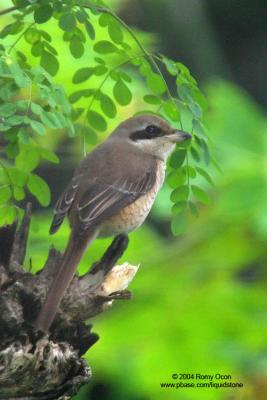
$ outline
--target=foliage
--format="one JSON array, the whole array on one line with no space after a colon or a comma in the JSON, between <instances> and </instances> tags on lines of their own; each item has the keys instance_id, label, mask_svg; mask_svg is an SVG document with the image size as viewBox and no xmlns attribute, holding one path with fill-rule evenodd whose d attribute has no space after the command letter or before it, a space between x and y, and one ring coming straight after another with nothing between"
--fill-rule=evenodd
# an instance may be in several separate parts
<instances>
[{"instance_id":1,"label":"foliage","mask_svg":"<svg viewBox=\"0 0 267 400\"><path fill-rule=\"evenodd\" d=\"M94 381L77 396L77 400L96 398L97 387L104 388L98 396L102 399L126 399L137 400L143 398L158 400L190 399L225 400L230 398L234 400L258 398L259 383L266 380L266 339L262 332L266 327L266 253L267 223L266 184L266 169L267 119L264 113L250 97L237 87L227 82L213 82L207 89L208 101L213 106L207 123L214 133L219 161L224 173L214 175L213 196L217 199L196 219L191 219L186 237L175 240L167 240L159 235L148 225L131 234L131 242L125 258L137 264L142 259L140 270L130 288L135 296L128 305L121 304L94 321L95 328L101 337L101 342L88 353L88 359L94 367ZM174 382L171 374L181 371L186 373L231 374L234 382L243 382L244 386L241 390L234 388L216 389L198 388L160 389L160 382ZM30 250L33 268L41 264L45 259L48 247L47 238L50 217L39 217L40 229ZM96 260L109 243L98 240L90 249L89 258ZM67 225L56 236L56 246L63 248L68 236ZM85 272L89 265L88 256L83 260L80 271ZM266 388L262 388L262 399L266 398Z\"/></svg>"},{"instance_id":2,"label":"foliage","mask_svg":"<svg viewBox=\"0 0 267 400\"><path fill-rule=\"evenodd\" d=\"M2 40L0 67L0 108L1 118L0 127L4 137L6 162L1 161L1 167L0 224L11 222L17 215L20 209L18 205L25 197L25 189L29 190L44 207L50 203L50 193L46 182L34 172L42 159L58 163L55 153L41 147L39 137L45 135L47 131L63 129L71 136L79 136L83 138L85 153L87 144L95 143L95 131L102 132L107 130L110 120L116 118L119 108L129 106L136 95L133 91L133 85L137 80L141 82L144 88L142 112L146 111L153 112L167 119L177 127L183 128L183 119L193 135L193 141L183 148L178 147L171 158L168 173L168 184L172 188L173 218L172 229L175 234L181 233L186 223L186 214L188 209L193 215L197 215L197 203L208 203L208 195L199 187L191 182L198 176L202 176L211 184L211 179L206 169L211 160L205 126L202 119L205 108L205 100L189 70L181 63L170 59L163 55L151 54L146 50L136 34L111 10L101 0L41 1L14 0L14 7L7 11L12 11L13 21L2 29L0 36ZM62 43L66 43L73 60L79 60L89 48L93 50L94 58L90 60L90 65L74 71L72 81L78 89L68 94L56 81L56 76L61 73L62 63L58 51L55 47L47 25L51 21L56 22L58 26L57 31L62 37ZM17 43L22 40L30 47L31 54L38 62L37 68L30 65L24 53L16 49ZM106 38L98 40L95 29L100 26L106 33ZM90 82L94 76L100 77L100 84L95 88L91 87ZM172 94L166 82L166 78L175 85L176 91ZM88 99L87 106L83 105L83 98ZM14 36L14 40L9 47L9 39Z\"/></svg>"}]
</instances>

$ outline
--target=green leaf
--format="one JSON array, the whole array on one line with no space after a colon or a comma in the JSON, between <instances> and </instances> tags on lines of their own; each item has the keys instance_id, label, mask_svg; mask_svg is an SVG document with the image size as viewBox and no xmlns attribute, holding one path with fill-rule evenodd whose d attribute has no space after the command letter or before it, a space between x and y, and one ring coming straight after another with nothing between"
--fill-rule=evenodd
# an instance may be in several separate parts
<instances>
[{"instance_id":1,"label":"green leaf","mask_svg":"<svg viewBox=\"0 0 267 400\"><path fill-rule=\"evenodd\" d=\"M118 71L119 75L119 77L129 83L133 81L132 80L131 76L124 71Z\"/></svg>"},{"instance_id":2,"label":"green leaf","mask_svg":"<svg viewBox=\"0 0 267 400\"><path fill-rule=\"evenodd\" d=\"M186 229L187 225L187 221L186 216L184 211L182 214L179 214L175 216L171 223L171 229L174 235L177 236L178 236L184 233Z\"/></svg>"},{"instance_id":3,"label":"green leaf","mask_svg":"<svg viewBox=\"0 0 267 400\"><path fill-rule=\"evenodd\" d=\"M0 185L0 204L6 203L7 201L11 199L12 193L12 192L8 184L4 184L6 185Z\"/></svg>"},{"instance_id":4,"label":"green leaf","mask_svg":"<svg viewBox=\"0 0 267 400\"><path fill-rule=\"evenodd\" d=\"M74 84L78 84L87 80L94 74L94 68L88 67L84 67L86 68L82 68L76 71L73 77L72 81Z\"/></svg>"},{"instance_id":5,"label":"green leaf","mask_svg":"<svg viewBox=\"0 0 267 400\"><path fill-rule=\"evenodd\" d=\"M27 42L31 44L38 43L41 38L41 34L37 29L33 28L31 28L24 33L24 37L26 41Z\"/></svg>"},{"instance_id":6,"label":"green leaf","mask_svg":"<svg viewBox=\"0 0 267 400\"><path fill-rule=\"evenodd\" d=\"M191 185L191 189L193 194L198 201L204 204L208 204L210 201L210 199L206 192L204 192L201 188L197 187L199 186Z\"/></svg>"},{"instance_id":7,"label":"green leaf","mask_svg":"<svg viewBox=\"0 0 267 400\"><path fill-rule=\"evenodd\" d=\"M108 25L108 32L110 37L112 41L118 44L121 44L123 41L123 32L119 24L115 21L110 21L110 22Z\"/></svg>"},{"instance_id":8,"label":"green leaf","mask_svg":"<svg viewBox=\"0 0 267 400\"><path fill-rule=\"evenodd\" d=\"M76 102L82 97L89 97L94 94L95 91L92 89L85 89L83 90L77 91L72 93L69 97L69 100L71 104L75 103Z\"/></svg>"},{"instance_id":9,"label":"green leaf","mask_svg":"<svg viewBox=\"0 0 267 400\"><path fill-rule=\"evenodd\" d=\"M204 160L207 166L210 162L210 158L209 149L205 141L203 140L201 140L201 148L204 156Z\"/></svg>"},{"instance_id":10,"label":"green leaf","mask_svg":"<svg viewBox=\"0 0 267 400\"><path fill-rule=\"evenodd\" d=\"M7 176L5 171L7 167L6 166L4 170L4 168L0 166L0 182L1 184L6 183L10 182L9 181L8 177Z\"/></svg>"},{"instance_id":11,"label":"green leaf","mask_svg":"<svg viewBox=\"0 0 267 400\"><path fill-rule=\"evenodd\" d=\"M140 74L145 77L147 78L149 76L153 74L155 75L152 69L150 64L146 59L142 59L141 62L139 69ZM140 59L136 59L135 62L138 62L139 60Z\"/></svg>"},{"instance_id":12,"label":"green leaf","mask_svg":"<svg viewBox=\"0 0 267 400\"><path fill-rule=\"evenodd\" d=\"M76 59L81 58L84 53L84 46L81 40L76 36L74 36L71 40L69 45L70 51L73 57L76 58Z\"/></svg>"},{"instance_id":13,"label":"green leaf","mask_svg":"<svg viewBox=\"0 0 267 400\"><path fill-rule=\"evenodd\" d=\"M195 134L199 134L198 135L206 137L205 130L204 126L203 125L199 120L193 119L192 123L193 131L197 133Z\"/></svg>"},{"instance_id":14,"label":"green leaf","mask_svg":"<svg viewBox=\"0 0 267 400\"><path fill-rule=\"evenodd\" d=\"M16 112L16 104L14 103L8 103L0 105L0 114L1 118L6 117L8 117L12 115Z\"/></svg>"},{"instance_id":15,"label":"green leaf","mask_svg":"<svg viewBox=\"0 0 267 400\"><path fill-rule=\"evenodd\" d=\"M200 106L196 103L194 102L190 102L189 104L189 108L194 116L194 117L199 118L200 118L202 114L202 110Z\"/></svg>"},{"instance_id":16,"label":"green leaf","mask_svg":"<svg viewBox=\"0 0 267 400\"><path fill-rule=\"evenodd\" d=\"M187 80L187 82L192 84L195 85L196 83L195 79L194 79L190 73L189 69L183 64L179 62L176 62L176 67L178 68L179 72L179 73L183 78Z\"/></svg>"},{"instance_id":17,"label":"green leaf","mask_svg":"<svg viewBox=\"0 0 267 400\"><path fill-rule=\"evenodd\" d=\"M28 144L30 140L30 136L29 136L28 132L22 129L21 128L18 134L18 136L19 142L20 142L24 144Z\"/></svg>"},{"instance_id":18,"label":"green leaf","mask_svg":"<svg viewBox=\"0 0 267 400\"><path fill-rule=\"evenodd\" d=\"M180 201L176 203L175 203L172 208L172 213L175 214L179 214L185 210L186 208L188 203L185 201Z\"/></svg>"},{"instance_id":19,"label":"green leaf","mask_svg":"<svg viewBox=\"0 0 267 400\"><path fill-rule=\"evenodd\" d=\"M31 54L35 57L40 57L42 53L44 47L43 42L39 41L35 43L34 43L31 48Z\"/></svg>"},{"instance_id":20,"label":"green leaf","mask_svg":"<svg viewBox=\"0 0 267 400\"><path fill-rule=\"evenodd\" d=\"M141 66L143 62L143 58L135 57L137 58L134 58L130 61L132 65L137 66L141 67L139 66Z\"/></svg>"},{"instance_id":21,"label":"green leaf","mask_svg":"<svg viewBox=\"0 0 267 400\"><path fill-rule=\"evenodd\" d=\"M52 96L56 103L57 103L57 107L60 106L61 106L62 110L65 115L70 115L71 113L71 107L69 103L68 99L64 90L61 86L54 84L53 85L53 91Z\"/></svg>"},{"instance_id":22,"label":"green leaf","mask_svg":"<svg viewBox=\"0 0 267 400\"><path fill-rule=\"evenodd\" d=\"M103 13L99 16L98 22L101 27L106 27L110 23L111 17L109 14Z\"/></svg>"},{"instance_id":23,"label":"green leaf","mask_svg":"<svg viewBox=\"0 0 267 400\"><path fill-rule=\"evenodd\" d=\"M158 97L154 95L145 95L143 98L144 101L149 104L156 105L160 105L161 103L161 99Z\"/></svg>"},{"instance_id":24,"label":"green leaf","mask_svg":"<svg viewBox=\"0 0 267 400\"><path fill-rule=\"evenodd\" d=\"M191 88L184 84L177 84L177 90L179 98L184 101L189 103L192 102L192 98L193 94Z\"/></svg>"},{"instance_id":25,"label":"green leaf","mask_svg":"<svg viewBox=\"0 0 267 400\"><path fill-rule=\"evenodd\" d=\"M29 86L30 82L30 80L23 70L21 68L17 63L11 63L13 64L9 65L9 68L12 73L13 77L14 78L17 85L21 88L23 88Z\"/></svg>"},{"instance_id":26,"label":"green leaf","mask_svg":"<svg viewBox=\"0 0 267 400\"><path fill-rule=\"evenodd\" d=\"M101 108L105 115L110 118L114 118L116 116L117 112L115 104L112 99L108 96L104 94L101 94L100 101Z\"/></svg>"},{"instance_id":27,"label":"green leaf","mask_svg":"<svg viewBox=\"0 0 267 400\"><path fill-rule=\"evenodd\" d=\"M110 78L116 82L119 80L120 80L120 75L118 71L111 71L110 76Z\"/></svg>"},{"instance_id":28,"label":"green leaf","mask_svg":"<svg viewBox=\"0 0 267 400\"><path fill-rule=\"evenodd\" d=\"M9 126L14 126L19 125L23 123L24 123L25 117L24 115L14 115L9 117L5 120L5 124Z\"/></svg>"},{"instance_id":29,"label":"green leaf","mask_svg":"<svg viewBox=\"0 0 267 400\"><path fill-rule=\"evenodd\" d=\"M36 168L39 162L40 158L38 150L35 147L31 146L23 146L20 150L20 151L15 160L16 167L21 170L26 172L30 172Z\"/></svg>"},{"instance_id":30,"label":"green leaf","mask_svg":"<svg viewBox=\"0 0 267 400\"><path fill-rule=\"evenodd\" d=\"M0 38L4 38L10 34L11 34L12 30L13 24L9 24L7 25L1 30L0 34Z\"/></svg>"},{"instance_id":31,"label":"green leaf","mask_svg":"<svg viewBox=\"0 0 267 400\"><path fill-rule=\"evenodd\" d=\"M22 170L15 167L10 167L12 168L8 168L8 174L11 180L12 184L16 186L21 187L25 186L28 178L28 174Z\"/></svg>"},{"instance_id":32,"label":"green leaf","mask_svg":"<svg viewBox=\"0 0 267 400\"><path fill-rule=\"evenodd\" d=\"M181 168L177 170L172 170L167 177L167 181L168 185L172 188L176 188L179 186L183 185L186 181L186 176Z\"/></svg>"},{"instance_id":33,"label":"green leaf","mask_svg":"<svg viewBox=\"0 0 267 400\"><path fill-rule=\"evenodd\" d=\"M66 32L71 32L75 29L76 25L76 21L75 17L73 13L68 12L66 13L61 15L60 19L59 20L59 24L60 28Z\"/></svg>"},{"instance_id":34,"label":"green leaf","mask_svg":"<svg viewBox=\"0 0 267 400\"><path fill-rule=\"evenodd\" d=\"M93 26L90 22L90 21L87 20L85 23L86 30L90 39L93 40L95 39L95 30Z\"/></svg>"},{"instance_id":35,"label":"green leaf","mask_svg":"<svg viewBox=\"0 0 267 400\"><path fill-rule=\"evenodd\" d=\"M16 127L12 127L14 128L9 128L7 132L5 134L4 132L4 137L7 141L11 142L15 142L17 137L18 128Z\"/></svg>"},{"instance_id":36,"label":"green leaf","mask_svg":"<svg viewBox=\"0 0 267 400\"><path fill-rule=\"evenodd\" d=\"M213 186L214 186L213 180L212 179L208 173L203 169L199 167L196 167L197 172L209 183Z\"/></svg>"},{"instance_id":37,"label":"green leaf","mask_svg":"<svg viewBox=\"0 0 267 400\"><path fill-rule=\"evenodd\" d=\"M57 56L58 54L57 50L51 45L47 42L44 42L44 46L48 51Z\"/></svg>"},{"instance_id":38,"label":"green leaf","mask_svg":"<svg viewBox=\"0 0 267 400\"><path fill-rule=\"evenodd\" d=\"M68 118L66 121L66 127L68 131L68 133L70 137L74 137L76 134L75 127L74 129L74 125Z\"/></svg>"},{"instance_id":39,"label":"green leaf","mask_svg":"<svg viewBox=\"0 0 267 400\"><path fill-rule=\"evenodd\" d=\"M176 65L174 61L170 59L165 56L161 55L161 58L165 65L166 69L170 75L175 76L176 76L178 72L177 69Z\"/></svg>"},{"instance_id":40,"label":"green leaf","mask_svg":"<svg viewBox=\"0 0 267 400\"><path fill-rule=\"evenodd\" d=\"M155 93L161 95L165 93L166 91L166 85L162 77L159 75L155 73L150 73L147 77L147 84L149 88L150 89Z\"/></svg>"},{"instance_id":41,"label":"green leaf","mask_svg":"<svg viewBox=\"0 0 267 400\"><path fill-rule=\"evenodd\" d=\"M181 201L185 201L188 199L189 193L189 187L186 185L179 187L172 192L171 195L171 201L175 203Z\"/></svg>"},{"instance_id":42,"label":"green leaf","mask_svg":"<svg viewBox=\"0 0 267 400\"><path fill-rule=\"evenodd\" d=\"M18 144L16 143L10 143L5 147L5 151L8 157L12 159L16 157L19 151L18 150Z\"/></svg>"},{"instance_id":43,"label":"green leaf","mask_svg":"<svg viewBox=\"0 0 267 400\"><path fill-rule=\"evenodd\" d=\"M96 57L94 58L96 62L102 65L106 65L106 64L105 60L99 57Z\"/></svg>"},{"instance_id":44,"label":"green leaf","mask_svg":"<svg viewBox=\"0 0 267 400\"><path fill-rule=\"evenodd\" d=\"M48 128L55 129L60 129L64 127L66 125L64 124L63 124L59 113L54 112L50 112L42 111L42 112L40 115L41 120L45 126L46 125Z\"/></svg>"},{"instance_id":45,"label":"green leaf","mask_svg":"<svg viewBox=\"0 0 267 400\"><path fill-rule=\"evenodd\" d=\"M80 23L85 23L85 21L86 21L88 17L84 9L80 9L82 10L78 10L76 13L76 17Z\"/></svg>"},{"instance_id":46,"label":"green leaf","mask_svg":"<svg viewBox=\"0 0 267 400\"><path fill-rule=\"evenodd\" d=\"M46 22L52 17L53 13L53 9L50 4L45 4L37 8L35 8L34 13L34 19L36 23L41 24Z\"/></svg>"},{"instance_id":47,"label":"green leaf","mask_svg":"<svg viewBox=\"0 0 267 400\"><path fill-rule=\"evenodd\" d=\"M34 114L39 115L40 115L40 114L43 110L43 109L39 104L32 102L31 105L31 110Z\"/></svg>"},{"instance_id":48,"label":"green leaf","mask_svg":"<svg viewBox=\"0 0 267 400\"><path fill-rule=\"evenodd\" d=\"M173 153L172 154L170 160L170 164L172 168L176 169L182 166L186 157L186 150L184 149L180 150L178 150Z\"/></svg>"},{"instance_id":49,"label":"green leaf","mask_svg":"<svg viewBox=\"0 0 267 400\"><path fill-rule=\"evenodd\" d=\"M200 157L199 153L195 148L191 146L190 151L193 158L196 162L200 162Z\"/></svg>"},{"instance_id":50,"label":"green leaf","mask_svg":"<svg viewBox=\"0 0 267 400\"><path fill-rule=\"evenodd\" d=\"M38 121L34 120L30 120L30 125L34 131L38 133L40 135L44 135L45 133L45 128L43 124Z\"/></svg>"},{"instance_id":51,"label":"green leaf","mask_svg":"<svg viewBox=\"0 0 267 400\"><path fill-rule=\"evenodd\" d=\"M16 102L16 106L18 111L25 113L27 113L29 106L29 100L20 100Z\"/></svg>"},{"instance_id":52,"label":"green leaf","mask_svg":"<svg viewBox=\"0 0 267 400\"><path fill-rule=\"evenodd\" d=\"M121 80L120 80L116 82L113 89L113 94L115 99L120 105L125 106L129 104L131 102L132 98L132 94L131 92L125 83Z\"/></svg>"},{"instance_id":53,"label":"green leaf","mask_svg":"<svg viewBox=\"0 0 267 400\"><path fill-rule=\"evenodd\" d=\"M16 217L17 216L15 207L10 205L6 205L8 206L4 206L0 207L0 225L7 225L11 224L15 221Z\"/></svg>"},{"instance_id":54,"label":"green leaf","mask_svg":"<svg viewBox=\"0 0 267 400\"><path fill-rule=\"evenodd\" d=\"M39 30L39 31L44 39L48 42L52 42L52 38L50 34L47 34L49 33L43 30Z\"/></svg>"},{"instance_id":55,"label":"green leaf","mask_svg":"<svg viewBox=\"0 0 267 400\"><path fill-rule=\"evenodd\" d=\"M41 55L40 64L50 75L55 76L57 73L59 69L59 63L57 59L53 54L43 50Z\"/></svg>"},{"instance_id":56,"label":"green leaf","mask_svg":"<svg viewBox=\"0 0 267 400\"><path fill-rule=\"evenodd\" d=\"M30 174L29 177L28 181L27 186L29 190L36 198L42 206L48 206L50 203L50 191L49 187L43 178L35 174Z\"/></svg>"},{"instance_id":57,"label":"green leaf","mask_svg":"<svg viewBox=\"0 0 267 400\"><path fill-rule=\"evenodd\" d=\"M75 35L83 42L81 43L86 43L86 36L81 29L77 27L75 30Z\"/></svg>"},{"instance_id":58,"label":"green leaf","mask_svg":"<svg viewBox=\"0 0 267 400\"><path fill-rule=\"evenodd\" d=\"M194 217L198 217L199 214L197 206L193 202L189 201L189 208L191 213Z\"/></svg>"},{"instance_id":59,"label":"green leaf","mask_svg":"<svg viewBox=\"0 0 267 400\"><path fill-rule=\"evenodd\" d=\"M100 131L105 131L107 128L107 124L105 120L98 112L91 110L89 110L87 114L88 121L93 128Z\"/></svg>"},{"instance_id":60,"label":"green leaf","mask_svg":"<svg viewBox=\"0 0 267 400\"><path fill-rule=\"evenodd\" d=\"M172 121L177 122L180 120L180 115L178 110L175 104L171 102L164 102L163 105L163 110L167 116L167 117L171 119Z\"/></svg>"},{"instance_id":61,"label":"green leaf","mask_svg":"<svg viewBox=\"0 0 267 400\"><path fill-rule=\"evenodd\" d=\"M132 47L127 43L123 42L122 44L121 42L121 47L126 51L124 52L128 52L132 50Z\"/></svg>"},{"instance_id":62,"label":"green leaf","mask_svg":"<svg viewBox=\"0 0 267 400\"><path fill-rule=\"evenodd\" d=\"M184 167L185 170L188 176L193 179L196 177L196 171L192 166L188 165Z\"/></svg>"},{"instance_id":63,"label":"green leaf","mask_svg":"<svg viewBox=\"0 0 267 400\"><path fill-rule=\"evenodd\" d=\"M112 53L118 51L118 49L112 42L105 40L104 40L97 42L93 47L95 52L102 54L107 54Z\"/></svg>"},{"instance_id":64,"label":"green leaf","mask_svg":"<svg viewBox=\"0 0 267 400\"><path fill-rule=\"evenodd\" d=\"M71 114L72 121L75 121L80 118L83 113L85 110L85 108L81 107L77 107L79 108L73 108Z\"/></svg>"},{"instance_id":65,"label":"green leaf","mask_svg":"<svg viewBox=\"0 0 267 400\"><path fill-rule=\"evenodd\" d=\"M80 134L84 137L87 144L92 145L96 145L97 143L97 136L94 130L87 126L83 125L82 125L80 129Z\"/></svg>"},{"instance_id":66,"label":"green leaf","mask_svg":"<svg viewBox=\"0 0 267 400\"><path fill-rule=\"evenodd\" d=\"M94 69L94 74L97 76L101 76L105 74L108 70L108 68L107 67L103 65L98 65L100 66L96 66Z\"/></svg>"},{"instance_id":67,"label":"green leaf","mask_svg":"<svg viewBox=\"0 0 267 400\"><path fill-rule=\"evenodd\" d=\"M42 158L53 163L58 164L60 161L57 155L52 151L46 148L40 148L40 154Z\"/></svg>"},{"instance_id":68,"label":"green leaf","mask_svg":"<svg viewBox=\"0 0 267 400\"><path fill-rule=\"evenodd\" d=\"M15 200L20 201L24 199L25 197L25 192L23 188L19 187L16 187L16 185L13 190Z\"/></svg>"}]
</instances>

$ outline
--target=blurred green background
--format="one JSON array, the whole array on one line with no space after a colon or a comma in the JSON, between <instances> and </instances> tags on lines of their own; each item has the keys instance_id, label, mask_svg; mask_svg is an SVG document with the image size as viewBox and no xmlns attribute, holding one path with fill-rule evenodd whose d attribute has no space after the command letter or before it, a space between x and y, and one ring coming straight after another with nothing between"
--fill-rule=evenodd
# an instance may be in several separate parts
<instances>
[{"instance_id":1,"label":"blurred green background","mask_svg":"<svg viewBox=\"0 0 267 400\"><path fill-rule=\"evenodd\" d=\"M265 1L244 0L217 2L210 0L117 0L111 2L123 19L131 25L148 33L142 33L143 40L151 47L187 65L198 81L208 100L206 120L213 149L222 171L218 173L213 167L209 168L215 185L207 187L212 200L208 206L201 206L199 218L191 218L185 233L177 238L172 237L170 230L170 205L168 187L163 188L147 222L142 228L130 235L130 245L123 259L133 264L142 264L130 288L135 296L130 302L117 302L111 310L93 319L94 329L101 337L86 356L93 370L92 383L81 390L74 400L193 400L197 399L250 400L267 398L267 275L266 271L267 259L267 120L265 111L267 104L266 86L267 76L267 10ZM49 181L54 202L65 185L82 154L82 142L68 139L64 134L57 136L53 133L45 144L56 149L62 163L61 167L44 164L38 172ZM41 211L36 207L28 252L27 267L40 268L43 264L51 243L63 250L68 234L68 223L53 237L47 236L53 210ZM176 382L171 377L173 373L230 374L233 382L242 382L245 386L241 389L160 388L160 382ZM84 257L80 272L84 272L94 259L99 258L110 240L98 240ZM60 71L59 79L69 90L73 72L67 51L65 69ZM122 110L116 121L112 121L112 126L140 108L137 99L131 106ZM81 62L88 64L88 54ZM10 2L4 1L2 7Z\"/></svg>"}]
</instances>

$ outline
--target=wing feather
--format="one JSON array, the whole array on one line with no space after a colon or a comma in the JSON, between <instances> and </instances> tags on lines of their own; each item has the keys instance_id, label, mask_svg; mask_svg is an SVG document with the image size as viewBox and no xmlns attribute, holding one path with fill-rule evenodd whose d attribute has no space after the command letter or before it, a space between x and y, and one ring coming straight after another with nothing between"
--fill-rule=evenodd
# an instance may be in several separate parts
<instances>
[{"instance_id":1,"label":"wing feather","mask_svg":"<svg viewBox=\"0 0 267 400\"><path fill-rule=\"evenodd\" d=\"M136 200L143 195L150 191L154 184L156 179L156 173L154 169L150 171L138 178L136 182L126 178L122 178L111 185L97 182L86 191L80 199L77 206L78 215L80 223L79 230L80 228L80 233L86 230L90 227L97 225L114 215L122 209Z\"/></svg>"},{"instance_id":2,"label":"wing feather","mask_svg":"<svg viewBox=\"0 0 267 400\"><path fill-rule=\"evenodd\" d=\"M56 232L59 228L63 221L66 215L69 211L73 203L78 190L79 184L81 177L81 175L77 175L79 176L74 176L69 184L66 188L65 190L59 198L55 206L54 211L54 215L49 232L52 234Z\"/></svg>"}]
</instances>

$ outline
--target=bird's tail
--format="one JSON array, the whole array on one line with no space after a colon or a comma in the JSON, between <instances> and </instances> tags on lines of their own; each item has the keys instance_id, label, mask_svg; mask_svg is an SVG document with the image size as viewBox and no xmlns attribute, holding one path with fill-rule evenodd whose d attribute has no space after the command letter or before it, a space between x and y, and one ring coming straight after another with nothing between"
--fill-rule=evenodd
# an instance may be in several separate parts
<instances>
[{"instance_id":1,"label":"bird's tail","mask_svg":"<svg viewBox=\"0 0 267 400\"><path fill-rule=\"evenodd\" d=\"M43 305L35 323L35 327L44 331L48 331L54 319L65 292L74 276L76 269L81 258L88 245L96 237L96 233L93 231L91 235L86 235L86 238L83 237L75 238L71 235L67 246L63 256L61 264L58 271L48 292L47 297Z\"/></svg>"}]
</instances>

